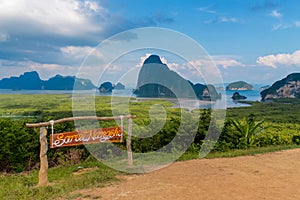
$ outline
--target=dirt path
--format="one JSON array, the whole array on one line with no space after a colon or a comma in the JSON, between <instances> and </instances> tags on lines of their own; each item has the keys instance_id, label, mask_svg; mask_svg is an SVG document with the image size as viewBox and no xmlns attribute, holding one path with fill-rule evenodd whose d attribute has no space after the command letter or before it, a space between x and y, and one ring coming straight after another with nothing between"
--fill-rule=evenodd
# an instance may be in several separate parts
<instances>
[{"instance_id":1,"label":"dirt path","mask_svg":"<svg viewBox=\"0 0 300 200\"><path fill-rule=\"evenodd\" d=\"M260 155L229 158L205 159L185 161L186 162L177 162L161 170L141 175L132 175L123 177L125 180L108 187L77 191L75 192L83 195L78 199L100 199L115 200L124 199L128 200L177 199L210 199L214 200L219 199L223 200L230 199L268 199L273 200L280 199L300 199L300 149L279 152Z\"/></svg>"}]
</instances>

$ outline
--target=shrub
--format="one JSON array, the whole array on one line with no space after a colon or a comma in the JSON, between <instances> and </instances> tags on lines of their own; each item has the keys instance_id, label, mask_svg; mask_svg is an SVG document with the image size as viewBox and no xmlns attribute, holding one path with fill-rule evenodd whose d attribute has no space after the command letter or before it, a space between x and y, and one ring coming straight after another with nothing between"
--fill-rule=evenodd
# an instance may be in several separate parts
<instances>
[{"instance_id":1,"label":"shrub","mask_svg":"<svg viewBox=\"0 0 300 200\"><path fill-rule=\"evenodd\" d=\"M300 135L294 135L292 138L293 143L298 144L296 145L300 145Z\"/></svg>"},{"instance_id":2,"label":"shrub","mask_svg":"<svg viewBox=\"0 0 300 200\"><path fill-rule=\"evenodd\" d=\"M30 130L25 127L25 121L22 120L14 121L10 119L0 119L0 138L1 136L0 145L0 171L13 171L20 172L26 169L30 168L36 163L38 159L39 145L38 136L32 129Z\"/></svg>"}]
</instances>

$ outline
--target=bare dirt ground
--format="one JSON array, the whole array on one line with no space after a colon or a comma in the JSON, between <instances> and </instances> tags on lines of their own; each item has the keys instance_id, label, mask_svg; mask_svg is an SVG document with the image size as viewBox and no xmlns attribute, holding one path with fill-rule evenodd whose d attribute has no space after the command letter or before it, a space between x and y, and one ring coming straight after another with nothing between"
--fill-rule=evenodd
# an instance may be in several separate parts
<instances>
[{"instance_id":1,"label":"bare dirt ground","mask_svg":"<svg viewBox=\"0 0 300 200\"><path fill-rule=\"evenodd\" d=\"M283 151L252 156L247 156L231 158L203 159L177 162L163 169L146 174L136 175L130 175L121 177L124 181L102 188L96 188L77 191L75 193L80 193L81 197L77 198L78 200L87 199L98 199L117 200L121 199L132 200L184 199L213 200L219 199L223 200L242 199L264 199L277 200L300 199L300 149Z\"/></svg>"}]
</instances>

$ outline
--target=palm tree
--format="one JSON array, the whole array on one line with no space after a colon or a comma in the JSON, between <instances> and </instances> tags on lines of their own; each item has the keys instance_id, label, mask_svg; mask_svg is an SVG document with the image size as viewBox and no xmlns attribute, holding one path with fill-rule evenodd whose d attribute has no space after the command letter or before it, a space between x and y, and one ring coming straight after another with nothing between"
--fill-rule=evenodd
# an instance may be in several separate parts
<instances>
[{"instance_id":1,"label":"palm tree","mask_svg":"<svg viewBox=\"0 0 300 200\"><path fill-rule=\"evenodd\" d=\"M244 118L244 120L242 121L232 120L232 123L236 129L241 135L242 137L239 139L245 142L247 146L254 146L256 141L256 136L261 133L263 129L262 124L265 122L261 121L255 121L255 118L253 114L252 114L247 117L249 118Z\"/></svg>"}]
</instances>

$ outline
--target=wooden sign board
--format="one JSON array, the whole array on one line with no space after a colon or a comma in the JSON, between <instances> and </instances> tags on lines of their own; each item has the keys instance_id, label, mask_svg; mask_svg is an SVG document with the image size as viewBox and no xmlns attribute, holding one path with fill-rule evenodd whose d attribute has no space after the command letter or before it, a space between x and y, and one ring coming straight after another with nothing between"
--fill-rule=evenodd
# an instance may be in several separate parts
<instances>
[{"instance_id":1,"label":"wooden sign board","mask_svg":"<svg viewBox=\"0 0 300 200\"><path fill-rule=\"evenodd\" d=\"M69 132L53 134L50 135L50 148L54 148L70 146L75 146L85 144L99 143L110 142L122 142L123 136L123 132L121 127L117 126L115 127L107 128L103 128L88 130Z\"/></svg>"}]
</instances>

